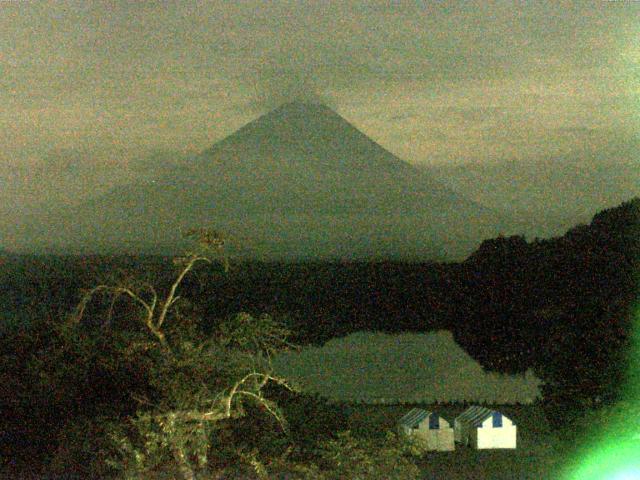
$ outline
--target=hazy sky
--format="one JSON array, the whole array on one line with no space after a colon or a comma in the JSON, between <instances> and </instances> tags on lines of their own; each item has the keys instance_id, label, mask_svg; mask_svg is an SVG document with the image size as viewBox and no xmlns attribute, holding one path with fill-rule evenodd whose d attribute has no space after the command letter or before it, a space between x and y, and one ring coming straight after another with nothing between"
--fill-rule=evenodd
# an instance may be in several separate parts
<instances>
[{"instance_id":1,"label":"hazy sky","mask_svg":"<svg viewBox=\"0 0 640 480\"><path fill-rule=\"evenodd\" d=\"M91 2L0 1L0 209L18 210L33 203L70 201L120 182L130 181L154 166L149 155L163 162L185 152L198 152L279 103L295 96L318 97L387 149L412 163L434 164L542 158L576 151L621 151L637 140L640 129L640 1L533 2L400 2L301 2Z\"/></svg>"}]
</instances>

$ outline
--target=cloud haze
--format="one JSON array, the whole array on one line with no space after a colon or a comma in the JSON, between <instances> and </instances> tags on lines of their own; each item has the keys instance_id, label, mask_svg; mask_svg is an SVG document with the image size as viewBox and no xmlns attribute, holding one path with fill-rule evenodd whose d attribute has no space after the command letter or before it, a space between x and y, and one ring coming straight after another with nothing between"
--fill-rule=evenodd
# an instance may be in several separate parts
<instances>
[{"instance_id":1,"label":"cloud haze","mask_svg":"<svg viewBox=\"0 0 640 480\"><path fill-rule=\"evenodd\" d=\"M612 143L627 143L638 135L640 31L637 21L640 5L636 2L474 2L443 4L428 2L78 2L0 2L0 134L0 200L6 208L15 209L39 203L71 202L119 183L135 181L146 174L138 162L154 152L172 152L176 157L205 149L258 115L293 97L325 102L375 140L410 163L436 165L544 158L585 149L609 151Z\"/></svg>"}]
</instances>

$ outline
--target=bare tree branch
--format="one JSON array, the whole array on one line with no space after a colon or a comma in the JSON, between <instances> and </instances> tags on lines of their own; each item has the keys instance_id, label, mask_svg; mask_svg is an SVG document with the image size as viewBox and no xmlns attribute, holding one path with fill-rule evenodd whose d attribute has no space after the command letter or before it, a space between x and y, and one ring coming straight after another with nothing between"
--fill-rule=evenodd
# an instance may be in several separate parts
<instances>
[{"instance_id":1,"label":"bare tree branch","mask_svg":"<svg viewBox=\"0 0 640 480\"><path fill-rule=\"evenodd\" d=\"M168 310L175 302L180 297L175 297L175 293L185 276L194 266L197 262L202 261L208 263L212 263L210 258L202 256L192 256L180 273L172 285L166 299L165 300L156 324L156 328L160 329L165 320Z\"/></svg>"},{"instance_id":2,"label":"bare tree branch","mask_svg":"<svg viewBox=\"0 0 640 480\"><path fill-rule=\"evenodd\" d=\"M261 395L256 394L252 392L243 390L238 390L235 395L245 395L255 399L262 406L277 420L283 430L286 430L286 426L283 418L278 412L274 410L266 399Z\"/></svg>"}]
</instances>

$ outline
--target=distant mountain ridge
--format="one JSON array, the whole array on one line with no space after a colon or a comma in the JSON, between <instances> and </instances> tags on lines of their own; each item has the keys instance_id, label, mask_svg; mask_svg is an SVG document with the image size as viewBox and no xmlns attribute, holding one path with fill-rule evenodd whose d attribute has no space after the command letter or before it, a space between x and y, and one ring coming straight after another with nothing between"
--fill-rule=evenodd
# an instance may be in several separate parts
<instances>
[{"instance_id":1,"label":"distant mountain ridge","mask_svg":"<svg viewBox=\"0 0 640 480\"><path fill-rule=\"evenodd\" d=\"M490 210L461 196L381 147L328 107L317 104L295 102L284 105L252 121L190 161L172 175L153 182L121 186L78 207L68 209L57 215L33 217L5 234L3 241L10 249L101 253L106 252L168 252L181 248L180 231L193 226L211 226L229 234L231 254L265 259L328 258L376 258L449 259L460 258L471 252L482 240L503 233L518 233L513 223Z\"/></svg>"}]
</instances>

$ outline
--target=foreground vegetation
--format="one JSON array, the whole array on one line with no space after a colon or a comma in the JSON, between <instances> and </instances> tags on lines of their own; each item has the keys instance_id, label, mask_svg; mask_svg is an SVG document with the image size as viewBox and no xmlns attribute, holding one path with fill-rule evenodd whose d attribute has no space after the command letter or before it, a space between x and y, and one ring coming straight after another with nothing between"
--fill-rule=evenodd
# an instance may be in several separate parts
<instances>
[{"instance_id":1,"label":"foreground vegetation","mask_svg":"<svg viewBox=\"0 0 640 480\"><path fill-rule=\"evenodd\" d=\"M557 469L592 431L605 430L616 410L617 392L624 379L640 253L638 227L639 200L596 216L592 225L574 229L561 239L528 243L519 237L491 239L461 265L325 265L237 267L230 280L223 262L216 263L223 243L206 231L191 232L196 246L169 268L156 268L162 259L119 259L120 274L113 260L93 258L45 260L5 259L0 286L5 304L0 332L0 407L4 415L0 436L2 473L9 478L251 478L557 478ZM295 346L361 330L426 331L447 328L471 356L485 368L503 373L522 373L531 367L544 382L541 402L510 411L520 430L520 447L515 451L476 452L468 449L417 456L413 446L403 444L391 432L403 409L330 404L307 393L272 369L271 358ZM430 406L452 419L460 406Z\"/></svg>"},{"instance_id":2,"label":"foreground vegetation","mask_svg":"<svg viewBox=\"0 0 640 480\"><path fill-rule=\"evenodd\" d=\"M409 451L391 434L381 445L331 429L323 435L310 429L304 416L321 414L323 402L297 393L295 386L273 372L271 356L290 347L287 327L265 314L257 317L242 312L221 320L205 333L196 307L179 296L182 280L201 263L211 264L224 244L218 235L207 231L193 231L197 249L175 260L176 276L164 291L143 279L124 275L86 290L72 315L35 321L12 336L14 354L2 355L3 399L10 407L9 428L3 430L3 440L17 449L1 457L8 475L24 477L29 469L38 470L37 453L45 455L42 474L86 477L143 478L218 478L222 475L264 478L280 473L306 478L409 478L415 477L417 469L407 457ZM31 421L30 439L39 439L43 450L21 457L12 438L19 438L24 420ZM326 428L338 418L333 411L323 417L333 421L318 426ZM25 364L17 364L15 353L20 353Z\"/></svg>"}]
</instances>

